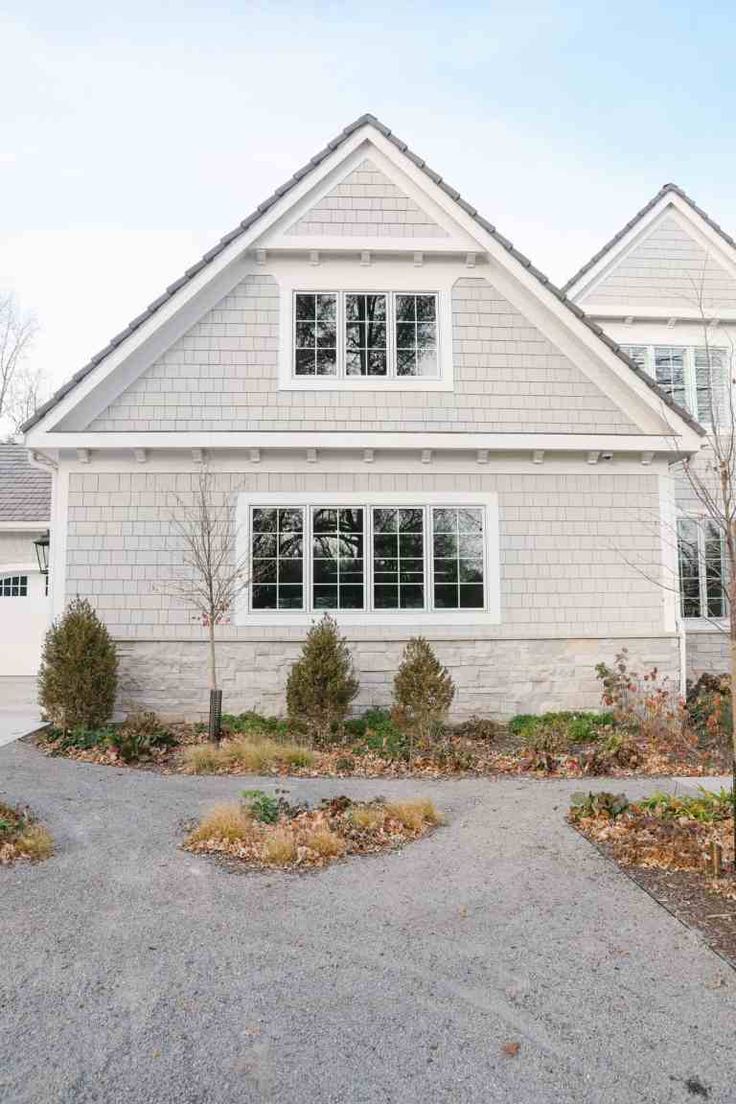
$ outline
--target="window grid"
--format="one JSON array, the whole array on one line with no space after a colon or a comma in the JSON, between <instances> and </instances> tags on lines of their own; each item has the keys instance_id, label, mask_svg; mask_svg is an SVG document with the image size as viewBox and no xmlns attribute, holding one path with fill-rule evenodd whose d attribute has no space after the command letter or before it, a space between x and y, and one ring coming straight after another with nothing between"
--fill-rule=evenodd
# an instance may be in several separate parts
<instances>
[{"instance_id":1,"label":"window grid","mask_svg":"<svg viewBox=\"0 0 736 1104\"><path fill-rule=\"evenodd\" d=\"M645 345L621 345L621 349L635 364L658 382L665 392L701 422L708 425L713 423L713 412L718 419L719 406L724 400L723 394L727 376L727 350L721 347Z\"/></svg>"},{"instance_id":2,"label":"window grid","mask_svg":"<svg viewBox=\"0 0 736 1104\"><path fill-rule=\"evenodd\" d=\"M701 521L691 518L680 518L678 522L678 557L680 588L680 603L681 615L685 618L721 618L726 616L725 575L725 560L722 534L712 522L706 519Z\"/></svg>"},{"instance_id":3,"label":"window grid","mask_svg":"<svg viewBox=\"0 0 736 1104\"><path fill-rule=\"evenodd\" d=\"M297 291L293 293L292 377L298 379L329 376L343 381L362 378L439 380L439 294L435 292L382 292L358 290L346 292L322 291L305 292ZM335 333L334 362L325 360L327 353L318 345L317 328L319 321L317 317L318 302L322 299L335 300ZM355 316L360 300L369 301L380 311L380 299L385 301L385 344L380 344L382 319L373 318L373 343L360 344L357 339L368 336L367 325L364 334L350 328L363 321ZM398 326L411 330L411 342L405 333L397 334ZM385 355L385 371L383 366L381 353Z\"/></svg>"},{"instance_id":4,"label":"window grid","mask_svg":"<svg viewBox=\"0 0 736 1104\"><path fill-rule=\"evenodd\" d=\"M392 505L388 499L385 504L367 506L361 503L321 507L316 499L316 504L290 507L254 506L250 508L250 551L253 568L249 607L255 612L294 612L321 613L327 610L375 613L418 613L484 611L489 608L486 587L486 558L487 552L486 507L481 505L439 507L424 505ZM316 513L342 511L362 514L362 547L368 550L363 559L363 603L362 607L317 605L314 595L315 585L320 585L315 570L315 560L327 558L314 556L314 521ZM468 558L482 577L466 580L477 588L475 601L482 592L481 605L439 605L435 600L434 514L436 510L480 516L480 555L476 549ZM310 551L300 559L302 577L300 605L280 601L275 605L256 604L253 593L265 585L283 587L280 564L275 583L260 576L257 565L270 557L254 555L258 538L273 532L257 525L259 514L279 515L301 515L305 529L298 531L301 547ZM396 515L397 557L381 555L378 559L398 560L394 573L395 584L388 579L378 580L380 585L397 587L397 599L401 602L401 588L407 592L404 605L378 605L375 593L377 578L375 547L376 512ZM405 515L404 538L419 535L421 539L421 555L401 555L401 515ZM422 591L422 604L411 604L420 586ZM467 536L478 536L477 529ZM402 562L406 564L402 581Z\"/></svg>"},{"instance_id":5,"label":"window grid","mask_svg":"<svg viewBox=\"0 0 736 1104\"><path fill-rule=\"evenodd\" d=\"M482 509L470 507L434 507L433 512L433 592L435 609L482 609L484 605L484 530Z\"/></svg>"},{"instance_id":6,"label":"window grid","mask_svg":"<svg viewBox=\"0 0 736 1104\"><path fill-rule=\"evenodd\" d=\"M254 507L251 514L251 549L252 571L251 599L254 610L304 610L304 511L302 507Z\"/></svg>"},{"instance_id":7,"label":"window grid","mask_svg":"<svg viewBox=\"0 0 736 1104\"><path fill-rule=\"evenodd\" d=\"M364 533L364 509L360 507L313 507L311 511L312 530L310 567L311 576L312 609L316 611L333 610L365 610Z\"/></svg>"},{"instance_id":8,"label":"window grid","mask_svg":"<svg viewBox=\"0 0 736 1104\"><path fill-rule=\"evenodd\" d=\"M0 578L0 597L27 597L28 593L28 579L27 575L14 575Z\"/></svg>"}]
</instances>

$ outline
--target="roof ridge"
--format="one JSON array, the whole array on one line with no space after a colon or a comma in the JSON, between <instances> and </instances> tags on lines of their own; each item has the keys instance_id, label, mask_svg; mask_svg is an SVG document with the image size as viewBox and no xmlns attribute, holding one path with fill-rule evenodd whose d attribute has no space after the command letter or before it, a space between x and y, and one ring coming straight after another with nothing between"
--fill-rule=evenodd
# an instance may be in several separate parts
<instances>
[{"instance_id":1,"label":"roof ridge","mask_svg":"<svg viewBox=\"0 0 736 1104\"><path fill-rule=\"evenodd\" d=\"M348 125L306 164L296 172L211 249L121 331L111 339L107 346L97 353L47 400L21 428L25 434L102 361L147 320L182 287L196 275L278 201L362 126L372 126L416 165L420 170L502 246L519 263L547 288L683 420L701 434L706 434L699 423L659 388L655 381L624 354L620 347L565 294L565 288L560 289L508 240L450 185L373 114L364 113Z\"/></svg>"}]
</instances>

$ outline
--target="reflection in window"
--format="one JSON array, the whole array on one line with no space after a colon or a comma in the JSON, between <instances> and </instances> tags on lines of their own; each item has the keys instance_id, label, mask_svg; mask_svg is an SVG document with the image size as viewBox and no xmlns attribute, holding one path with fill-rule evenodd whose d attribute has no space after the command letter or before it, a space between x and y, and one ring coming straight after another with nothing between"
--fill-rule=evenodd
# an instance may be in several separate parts
<instances>
[{"instance_id":1,"label":"reflection in window","mask_svg":"<svg viewBox=\"0 0 736 1104\"><path fill-rule=\"evenodd\" d=\"M383 294L364 294L350 293L345 295L346 372L347 376L386 376L388 369L387 340L387 296Z\"/></svg>"},{"instance_id":2,"label":"reflection in window","mask_svg":"<svg viewBox=\"0 0 736 1104\"><path fill-rule=\"evenodd\" d=\"M312 515L312 534L313 606L314 610L364 609L364 565L363 508L314 508Z\"/></svg>"},{"instance_id":3,"label":"reflection in window","mask_svg":"<svg viewBox=\"0 0 736 1104\"><path fill-rule=\"evenodd\" d=\"M418 508L373 508L373 586L374 608L379 609L421 609L424 605L424 509Z\"/></svg>"},{"instance_id":4,"label":"reflection in window","mask_svg":"<svg viewBox=\"0 0 736 1104\"><path fill-rule=\"evenodd\" d=\"M252 601L254 609L301 609L303 605L303 564L304 552L303 529L303 510L299 508L254 508L252 514Z\"/></svg>"},{"instance_id":5,"label":"reflection in window","mask_svg":"<svg viewBox=\"0 0 736 1104\"><path fill-rule=\"evenodd\" d=\"M682 517L678 522L678 549L681 613L686 618L698 617L721 618L726 616L725 563L722 533L710 520L700 521Z\"/></svg>"},{"instance_id":6,"label":"reflection in window","mask_svg":"<svg viewBox=\"0 0 736 1104\"><path fill-rule=\"evenodd\" d=\"M462 507L458 508L441 507L433 509L434 606L438 609L482 609L484 605L484 566L483 511L479 508Z\"/></svg>"},{"instance_id":7,"label":"reflection in window","mask_svg":"<svg viewBox=\"0 0 736 1104\"><path fill-rule=\"evenodd\" d=\"M398 376L432 376L437 374L437 336L436 297L431 294L396 294L395 299L396 321L396 371Z\"/></svg>"},{"instance_id":8,"label":"reflection in window","mask_svg":"<svg viewBox=\"0 0 736 1104\"><path fill-rule=\"evenodd\" d=\"M660 387L676 402L684 407L686 403L685 368L685 348L679 347L664 347L656 346L654 350L654 356L655 378Z\"/></svg>"},{"instance_id":9,"label":"reflection in window","mask_svg":"<svg viewBox=\"0 0 736 1104\"><path fill-rule=\"evenodd\" d=\"M333 293L321 293L317 294L299 293L295 296L295 371L298 376L324 376L335 375L337 371L337 296Z\"/></svg>"},{"instance_id":10,"label":"reflection in window","mask_svg":"<svg viewBox=\"0 0 736 1104\"><path fill-rule=\"evenodd\" d=\"M719 424L719 412L722 408L725 396L726 366L725 350L704 347L694 348L694 364L696 403L696 413L698 420L708 425Z\"/></svg>"}]
</instances>

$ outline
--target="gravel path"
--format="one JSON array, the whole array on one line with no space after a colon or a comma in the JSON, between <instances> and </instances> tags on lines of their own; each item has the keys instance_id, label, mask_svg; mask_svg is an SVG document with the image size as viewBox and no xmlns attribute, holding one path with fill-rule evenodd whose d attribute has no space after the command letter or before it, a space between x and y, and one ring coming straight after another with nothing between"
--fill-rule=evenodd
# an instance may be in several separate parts
<instances>
[{"instance_id":1,"label":"gravel path","mask_svg":"<svg viewBox=\"0 0 736 1104\"><path fill-rule=\"evenodd\" d=\"M356 796L430 794L451 819L448 827L398 853L352 860L309 875L231 873L212 861L180 851L181 822L253 782L242 779L167 777L45 758L24 741L0 748L0 799L29 802L53 832L59 853L44 865L0 869L0 1099L6 1104L101 1102L105 1104L288 1104L599 1103L734 1101L736 974L563 822L568 796L580 784L516 780L400 781L289 781L294 800L344 792ZM653 789L651 781L617 785L632 794ZM502 1053L510 1042L521 1043L515 1058Z\"/></svg>"}]
</instances>

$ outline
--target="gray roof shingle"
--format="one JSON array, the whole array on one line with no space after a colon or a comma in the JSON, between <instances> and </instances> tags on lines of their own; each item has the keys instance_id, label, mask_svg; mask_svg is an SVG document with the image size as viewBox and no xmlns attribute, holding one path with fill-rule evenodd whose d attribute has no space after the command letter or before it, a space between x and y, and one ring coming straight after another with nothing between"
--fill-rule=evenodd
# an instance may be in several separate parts
<instances>
[{"instance_id":1,"label":"gray roof shingle","mask_svg":"<svg viewBox=\"0 0 736 1104\"><path fill-rule=\"evenodd\" d=\"M350 124L286 182L279 187L235 228L226 235L196 263L135 318L67 382L50 397L21 428L26 433L119 345L146 321L183 286L203 269L231 243L253 225L256 221L362 126L371 125L415 164L420 170L452 199L559 300L610 349L668 406L696 432L705 435L705 431L688 413L658 387L655 381L629 358L611 338L559 289L464 199L385 125L372 114L366 113Z\"/></svg>"},{"instance_id":2,"label":"gray roof shingle","mask_svg":"<svg viewBox=\"0 0 736 1104\"><path fill-rule=\"evenodd\" d=\"M26 448L17 443L0 444L0 522L40 522L48 524L50 516L51 488L51 475L31 465Z\"/></svg>"}]
</instances>

